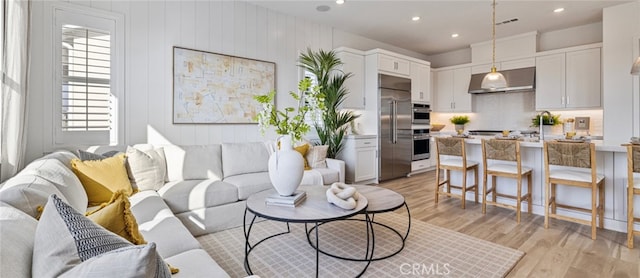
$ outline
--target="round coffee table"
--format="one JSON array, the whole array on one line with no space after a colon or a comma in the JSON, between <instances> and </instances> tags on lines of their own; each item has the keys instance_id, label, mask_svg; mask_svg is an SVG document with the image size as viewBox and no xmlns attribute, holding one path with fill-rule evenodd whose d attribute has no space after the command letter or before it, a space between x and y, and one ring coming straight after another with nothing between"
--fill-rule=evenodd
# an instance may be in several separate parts
<instances>
[{"instance_id":1,"label":"round coffee table","mask_svg":"<svg viewBox=\"0 0 640 278\"><path fill-rule=\"evenodd\" d=\"M377 186L367 185L349 185L356 187L357 191L368 200L368 205L365 211L366 219L338 219L341 221L367 221L371 222L373 230L373 225L379 226L387 229L398 236L400 243L398 249L387 255L376 257L375 258L372 253L369 257L361 258L345 257L332 254L322 250L320 252L329 256L345 260L362 262L363 261L376 261L386 259L399 253L404 249L406 240L410 232L411 224L410 210L403 196L395 191ZM395 228L383 223L375 222L375 215L378 214L394 211L404 206L407 212L408 222L407 228L404 235ZM314 227L307 231L307 238L310 245L317 249L310 240L310 233L314 231ZM373 254L375 244L375 240L371 240L371 249ZM319 225L323 225L329 222L324 222Z\"/></svg>"},{"instance_id":2,"label":"round coffee table","mask_svg":"<svg viewBox=\"0 0 640 278\"><path fill-rule=\"evenodd\" d=\"M253 273L250 267L249 255L258 245L271 238L290 233L289 223L304 223L306 228L306 224L314 224L314 228L316 232L315 246L319 246L318 234L319 226L323 223L348 218L357 214L364 213L367 224L367 244L369 244L369 230L371 230L371 238L373 238L373 228L370 223L368 215L365 210L369 202L366 197L358 200L356 208L352 210L345 210L338 207L327 202L326 195L327 188L322 186L300 186L298 190L306 191L306 198L302 203L295 207L286 207L274 205L266 205L265 199L276 192L274 189L264 191L251 195L247 200L244 219L245 251L244 266L247 273L251 276ZM265 219L287 223L287 230L261 239L252 245L250 242L250 235L257 216ZM316 277L318 277L319 269L319 254L320 250L316 247ZM246 224L248 211L254 214L248 227ZM370 254L367 248L365 257L370 257L373 253L373 249ZM360 274L365 272L369 265L367 264Z\"/></svg>"}]
</instances>

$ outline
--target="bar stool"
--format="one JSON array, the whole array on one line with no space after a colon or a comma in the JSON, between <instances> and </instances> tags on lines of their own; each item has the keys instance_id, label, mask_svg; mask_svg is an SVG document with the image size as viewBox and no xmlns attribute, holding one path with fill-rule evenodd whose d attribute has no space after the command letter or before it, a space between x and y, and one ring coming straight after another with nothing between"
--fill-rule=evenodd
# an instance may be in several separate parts
<instances>
[{"instance_id":1,"label":"bar stool","mask_svg":"<svg viewBox=\"0 0 640 278\"><path fill-rule=\"evenodd\" d=\"M635 145L629 144L627 147L628 181L627 185L628 189L627 208L628 206L627 217L628 242L627 242L628 248L633 248L634 242L634 235L640 235L640 231L634 229L635 222L640 222L640 218L634 217L634 199L635 195L640 195L640 178L634 178L634 173L640 173L640 145Z\"/></svg>"},{"instance_id":2,"label":"bar stool","mask_svg":"<svg viewBox=\"0 0 640 278\"><path fill-rule=\"evenodd\" d=\"M583 224L587 225L591 225L591 239L596 240L596 218L598 215L599 221L599 226L602 228L604 224L604 176L597 174L596 167L596 159L595 144L587 142L582 143L564 142L544 142L545 186L545 220L544 225L547 229L549 225L549 218L554 218ZM556 196L556 188L558 184L571 186L575 186L591 189L591 209L581 208L557 203ZM591 221L556 214L556 207L576 210L591 213ZM562 166L550 170L550 165ZM579 171L579 169L590 169L590 171Z\"/></svg>"},{"instance_id":3,"label":"bar stool","mask_svg":"<svg viewBox=\"0 0 640 278\"><path fill-rule=\"evenodd\" d=\"M443 195L451 197L461 198L462 202L461 208L465 210L466 194L467 191L474 191L475 197L475 202L478 203L478 162L467 160L465 148L465 143L463 138L446 137L436 137L436 179L435 202L437 206L439 195ZM460 171L462 174L462 183L460 186L452 185L450 181L451 177L450 171ZM467 171L474 170L475 184L467 186ZM461 195L451 193L451 188L461 189ZM440 170L444 170L446 179L440 182ZM446 192L441 192L440 187L446 185ZM441 159L442 156L446 156L445 159Z\"/></svg>"},{"instance_id":4,"label":"bar stool","mask_svg":"<svg viewBox=\"0 0 640 278\"><path fill-rule=\"evenodd\" d=\"M486 215L486 205L488 204L516 210L516 217L517 223L520 223L521 217L521 206L523 201L528 202L527 210L530 215L532 212L532 168L522 166L521 159L520 145L518 141L514 140L504 140L492 139L488 140L482 139L483 166L483 190L482 213ZM497 192L497 185L496 181L498 176L509 178L516 179L517 183L517 195L501 194ZM514 199L516 200L516 206L496 202L498 196ZM522 196L522 179L527 177L527 193ZM487 185L488 176L491 176L491 181L492 187L488 190ZM492 192L492 200L487 201L487 194Z\"/></svg>"}]
</instances>

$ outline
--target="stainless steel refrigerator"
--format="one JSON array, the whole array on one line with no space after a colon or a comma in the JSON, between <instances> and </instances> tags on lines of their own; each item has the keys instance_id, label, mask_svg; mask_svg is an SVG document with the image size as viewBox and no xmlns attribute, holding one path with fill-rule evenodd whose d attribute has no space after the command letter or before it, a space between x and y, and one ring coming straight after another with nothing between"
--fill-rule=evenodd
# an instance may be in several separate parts
<instances>
[{"instance_id":1,"label":"stainless steel refrigerator","mask_svg":"<svg viewBox=\"0 0 640 278\"><path fill-rule=\"evenodd\" d=\"M380 116L379 132L380 136L379 176L379 180L386 180L406 176L411 170L412 148L411 111L411 80L406 78L397 77L383 74L379 74Z\"/></svg>"}]
</instances>

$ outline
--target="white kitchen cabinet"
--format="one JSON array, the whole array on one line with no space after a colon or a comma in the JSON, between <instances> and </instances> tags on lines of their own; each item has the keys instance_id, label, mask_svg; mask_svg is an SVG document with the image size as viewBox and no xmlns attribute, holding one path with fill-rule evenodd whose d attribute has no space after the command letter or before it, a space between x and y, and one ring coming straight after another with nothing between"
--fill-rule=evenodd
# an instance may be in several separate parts
<instances>
[{"instance_id":1,"label":"white kitchen cabinet","mask_svg":"<svg viewBox=\"0 0 640 278\"><path fill-rule=\"evenodd\" d=\"M337 158L344 161L346 170L345 177L345 181L348 183L359 183L363 184L370 183L377 183L377 171L378 167L377 150L377 139L375 135L350 135L345 138L343 150L338 154Z\"/></svg>"},{"instance_id":2,"label":"white kitchen cabinet","mask_svg":"<svg viewBox=\"0 0 640 278\"><path fill-rule=\"evenodd\" d=\"M411 62L411 96L412 102L417 103L422 103L427 104L431 103L431 96L430 67L429 65Z\"/></svg>"},{"instance_id":3,"label":"white kitchen cabinet","mask_svg":"<svg viewBox=\"0 0 640 278\"><path fill-rule=\"evenodd\" d=\"M566 78L565 77L565 54L563 53L536 57L536 109L560 109L564 108L565 87Z\"/></svg>"},{"instance_id":4,"label":"white kitchen cabinet","mask_svg":"<svg viewBox=\"0 0 640 278\"><path fill-rule=\"evenodd\" d=\"M341 107L341 108L362 109L365 107L365 63L364 52L358 50L342 47L335 49L336 54L341 60L343 64L340 69L345 73L352 73L351 77L346 80L343 86L349 91Z\"/></svg>"},{"instance_id":5,"label":"white kitchen cabinet","mask_svg":"<svg viewBox=\"0 0 640 278\"><path fill-rule=\"evenodd\" d=\"M600 48L593 48L584 50L569 52L566 53L566 99L565 103L567 108L586 108L601 107L601 57Z\"/></svg>"},{"instance_id":6,"label":"white kitchen cabinet","mask_svg":"<svg viewBox=\"0 0 640 278\"><path fill-rule=\"evenodd\" d=\"M547 109L551 110L556 109L597 108L601 107L601 62L600 47L541 56L536 57L536 109Z\"/></svg>"},{"instance_id":7,"label":"white kitchen cabinet","mask_svg":"<svg viewBox=\"0 0 640 278\"><path fill-rule=\"evenodd\" d=\"M378 70L382 72L392 73L392 74L408 76L410 75L410 61L405 59L384 54L378 54Z\"/></svg>"},{"instance_id":8,"label":"white kitchen cabinet","mask_svg":"<svg viewBox=\"0 0 640 278\"><path fill-rule=\"evenodd\" d=\"M438 71L434 74L435 78L434 82L436 82L435 86L436 90L433 95L433 110L436 112L471 112L471 96L468 92L468 88L471 76L471 67L462 67L453 69Z\"/></svg>"}]
</instances>

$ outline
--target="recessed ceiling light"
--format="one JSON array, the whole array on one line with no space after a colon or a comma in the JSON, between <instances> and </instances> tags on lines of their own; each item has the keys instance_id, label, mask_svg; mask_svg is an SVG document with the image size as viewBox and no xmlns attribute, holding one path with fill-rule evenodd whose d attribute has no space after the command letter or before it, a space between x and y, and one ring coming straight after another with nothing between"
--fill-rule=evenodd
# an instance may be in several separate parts
<instances>
[{"instance_id":1,"label":"recessed ceiling light","mask_svg":"<svg viewBox=\"0 0 640 278\"><path fill-rule=\"evenodd\" d=\"M413 21L418 21L422 18L419 16L414 16L410 19Z\"/></svg>"},{"instance_id":2,"label":"recessed ceiling light","mask_svg":"<svg viewBox=\"0 0 640 278\"><path fill-rule=\"evenodd\" d=\"M455 38L459 37L459 34L455 33L453 34L451 34L452 39L453 38Z\"/></svg>"},{"instance_id":3,"label":"recessed ceiling light","mask_svg":"<svg viewBox=\"0 0 640 278\"><path fill-rule=\"evenodd\" d=\"M555 13L560 13L564 11L564 8L558 8L553 11Z\"/></svg>"},{"instance_id":4,"label":"recessed ceiling light","mask_svg":"<svg viewBox=\"0 0 640 278\"><path fill-rule=\"evenodd\" d=\"M336 0L336 3L340 5L340 4L344 4L345 2L345 0Z\"/></svg>"},{"instance_id":5,"label":"recessed ceiling light","mask_svg":"<svg viewBox=\"0 0 640 278\"><path fill-rule=\"evenodd\" d=\"M330 10L330 7L325 5L319 5L321 6L317 6L316 9L317 11L321 12L325 12Z\"/></svg>"}]
</instances>

